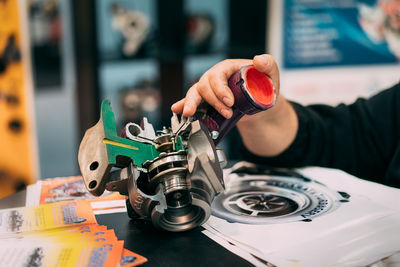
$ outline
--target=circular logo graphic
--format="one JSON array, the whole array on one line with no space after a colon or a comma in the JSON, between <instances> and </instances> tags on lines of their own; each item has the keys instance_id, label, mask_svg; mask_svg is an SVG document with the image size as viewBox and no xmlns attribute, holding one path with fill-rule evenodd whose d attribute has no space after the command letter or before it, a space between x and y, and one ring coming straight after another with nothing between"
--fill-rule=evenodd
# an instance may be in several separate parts
<instances>
[{"instance_id":1,"label":"circular logo graphic","mask_svg":"<svg viewBox=\"0 0 400 267\"><path fill-rule=\"evenodd\" d=\"M315 217L332 211L339 207L341 203L347 201L340 193L330 189L324 185L320 183L307 178L279 176L259 175L246 175L242 177L235 174L230 174L232 176L226 190L215 198L212 204L213 215L231 222L235 222L251 224L258 224L279 223L297 221L310 221Z\"/></svg>"}]
</instances>

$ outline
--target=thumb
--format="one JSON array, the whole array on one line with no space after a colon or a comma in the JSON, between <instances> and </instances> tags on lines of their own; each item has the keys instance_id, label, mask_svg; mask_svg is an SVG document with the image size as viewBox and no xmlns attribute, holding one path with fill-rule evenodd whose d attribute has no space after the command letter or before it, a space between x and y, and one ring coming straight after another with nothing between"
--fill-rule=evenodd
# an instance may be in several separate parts
<instances>
[{"instance_id":1,"label":"thumb","mask_svg":"<svg viewBox=\"0 0 400 267\"><path fill-rule=\"evenodd\" d=\"M272 56L268 54L262 54L264 55L259 55L254 57L253 60L253 64L255 68L259 71L264 73L268 75L271 79L277 94L279 93L280 81L279 74L279 70L276 62Z\"/></svg>"}]
</instances>

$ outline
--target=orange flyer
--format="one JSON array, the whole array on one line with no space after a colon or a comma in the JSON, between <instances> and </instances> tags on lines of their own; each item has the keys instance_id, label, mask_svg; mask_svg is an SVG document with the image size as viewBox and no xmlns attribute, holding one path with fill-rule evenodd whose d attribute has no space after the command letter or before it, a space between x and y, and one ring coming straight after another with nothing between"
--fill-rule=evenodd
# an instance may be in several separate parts
<instances>
[{"instance_id":1,"label":"orange flyer","mask_svg":"<svg viewBox=\"0 0 400 267\"><path fill-rule=\"evenodd\" d=\"M123 249L120 265L120 266L129 267L137 266L142 264L148 261L147 258L146 258L127 249Z\"/></svg>"},{"instance_id":2,"label":"orange flyer","mask_svg":"<svg viewBox=\"0 0 400 267\"><path fill-rule=\"evenodd\" d=\"M83 199L89 199L92 201L123 200L125 200L125 196L121 195L117 192L111 192L107 191L100 197L96 197L90 194L86 188L82 176L73 176L71 177L62 177L47 179L41 181L40 204L50 203L55 202L72 200Z\"/></svg>"}]
</instances>

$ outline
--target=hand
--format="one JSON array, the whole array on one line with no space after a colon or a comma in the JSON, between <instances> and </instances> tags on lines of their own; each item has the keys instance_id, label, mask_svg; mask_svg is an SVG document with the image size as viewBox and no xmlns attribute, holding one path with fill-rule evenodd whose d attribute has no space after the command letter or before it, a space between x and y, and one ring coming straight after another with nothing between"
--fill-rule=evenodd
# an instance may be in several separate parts
<instances>
[{"instance_id":1,"label":"hand","mask_svg":"<svg viewBox=\"0 0 400 267\"><path fill-rule=\"evenodd\" d=\"M267 54L264 54L259 56L255 56L253 60L239 59L231 59L225 60L217 64L204 73L200 80L189 89L185 98L172 105L171 110L175 113L181 113L185 116L193 116L199 104L204 100L216 109L223 116L228 119L232 116L232 107L234 103L234 97L228 85L228 79L237 71L242 67L248 65L253 65L258 70L270 76L277 93L279 92L279 71L276 63L272 56Z\"/></svg>"},{"instance_id":2,"label":"hand","mask_svg":"<svg viewBox=\"0 0 400 267\"><path fill-rule=\"evenodd\" d=\"M228 85L228 79L237 71L242 67L248 65L254 65L256 69L270 76L277 95L279 92L279 71L276 63L272 56L265 54L253 58L253 60L237 59L224 60L211 68L188 91L185 98L174 104L170 109L175 113L181 113L185 116L193 116L199 104L204 100L212 106L222 115L228 119L232 116L232 107L234 103L234 97ZM262 156L274 156L280 153L292 143L296 135L298 127L298 122L296 113L290 103L283 96L278 95L274 108L250 116L244 115L236 125L246 147L255 154Z\"/></svg>"}]
</instances>

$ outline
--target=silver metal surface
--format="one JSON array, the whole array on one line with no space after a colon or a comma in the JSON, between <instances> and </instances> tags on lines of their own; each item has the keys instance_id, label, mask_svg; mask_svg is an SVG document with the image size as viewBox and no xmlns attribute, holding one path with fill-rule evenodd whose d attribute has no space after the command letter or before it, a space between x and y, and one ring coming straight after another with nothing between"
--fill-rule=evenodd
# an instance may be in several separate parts
<instances>
[{"instance_id":1,"label":"silver metal surface","mask_svg":"<svg viewBox=\"0 0 400 267\"><path fill-rule=\"evenodd\" d=\"M133 210L133 215L140 219L151 220L155 227L169 231L175 232L188 230L203 224L211 214L211 203L215 196L224 189L221 165L222 166L226 163L225 156L222 150L216 149L207 129L197 121L192 122L190 118L183 118L180 123L175 114L171 120L172 132L163 129L162 134L154 139L157 149L162 152L158 157L144 163L142 167L145 172L138 176L137 167L132 165L123 171L124 176L128 171L128 181L129 201ZM174 151L175 141L178 135L182 138L182 143L187 150Z\"/></svg>"},{"instance_id":2,"label":"silver metal surface","mask_svg":"<svg viewBox=\"0 0 400 267\"><path fill-rule=\"evenodd\" d=\"M147 171L151 172L156 169L159 169L163 167L169 167L164 165L172 165L178 163L179 165L182 164L181 166L183 166L187 165L187 162L186 153L174 152L176 153L170 153L159 157L154 159L150 164Z\"/></svg>"}]
</instances>

